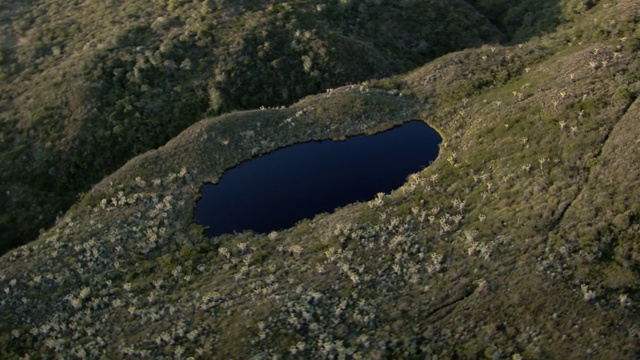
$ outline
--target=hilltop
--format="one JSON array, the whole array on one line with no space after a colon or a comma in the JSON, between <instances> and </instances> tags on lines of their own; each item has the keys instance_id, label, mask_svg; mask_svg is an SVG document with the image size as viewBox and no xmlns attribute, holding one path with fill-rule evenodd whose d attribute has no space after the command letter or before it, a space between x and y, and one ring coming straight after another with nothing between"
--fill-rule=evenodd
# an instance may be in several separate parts
<instances>
[{"instance_id":1,"label":"hilltop","mask_svg":"<svg viewBox=\"0 0 640 360\"><path fill-rule=\"evenodd\" d=\"M174 129L194 123L161 146L127 144L141 151L92 187L56 222L31 242L0 257L0 333L3 358L30 357L279 358L632 358L640 356L638 322L640 295L640 207L638 203L640 119L639 3L619 0L544 2L549 16L532 21L536 13L525 0L511 7L500 1L460 2L456 17L466 8L487 31L476 44L452 46L432 61L383 66L394 76L376 78L377 69L349 79L336 79L256 109L239 98L224 101L226 108L211 107L210 94L204 109ZM303 221L289 229L264 235L248 232L207 239L193 221L193 210L203 183L215 182L226 170L248 159L294 143L377 132L416 118L434 127L444 138L437 160L392 193ZM409 17L407 10L383 1L371 1L370 7L388 6ZM315 2L290 2L291 9L317 9ZM437 2L405 1L397 4L424 4L438 9ZM330 6L355 6L357 2L339 1ZM8 106L19 109L16 96ZM153 81L172 82L156 75ZM351 85L328 87L353 80Z\"/></svg>"}]
</instances>

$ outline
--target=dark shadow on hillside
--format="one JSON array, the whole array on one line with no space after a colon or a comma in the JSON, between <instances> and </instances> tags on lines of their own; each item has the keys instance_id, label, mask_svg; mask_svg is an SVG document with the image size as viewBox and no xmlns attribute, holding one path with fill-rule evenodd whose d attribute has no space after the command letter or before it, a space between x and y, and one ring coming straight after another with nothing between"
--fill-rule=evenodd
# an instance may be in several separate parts
<instances>
[{"instance_id":1,"label":"dark shadow on hillside","mask_svg":"<svg viewBox=\"0 0 640 360\"><path fill-rule=\"evenodd\" d=\"M494 26L501 31L504 36L502 43L506 45L515 44L523 42L534 36L540 36L554 31L563 21L560 6L558 0L465 0L486 17Z\"/></svg>"}]
</instances>

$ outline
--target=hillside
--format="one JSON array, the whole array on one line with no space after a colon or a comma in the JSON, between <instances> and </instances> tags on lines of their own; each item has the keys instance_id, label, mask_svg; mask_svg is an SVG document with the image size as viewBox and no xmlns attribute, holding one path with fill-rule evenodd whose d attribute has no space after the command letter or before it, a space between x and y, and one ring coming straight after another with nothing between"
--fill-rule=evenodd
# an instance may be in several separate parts
<instances>
[{"instance_id":1,"label":"hillside","mask_svg":"<svg viewBox=\"0 0 640 360\"><path fill-rule=\"evenodd\" d=\"M478 1L459 4L455 17L486 24L488 33L468 41L503 40L458 51L472 43L452 45L431 61L414 59L396 49L386 54L378 43L362 56L370 60L377 54L406 63L365 70L351 78L333 78L285 99L276 99L263 109L234 111L263 105L224 95L224 108L212 108L208 91L204 108L172 129L160 127L165 137L193 124L162 145L127 140L118 162L130 159L113 173L84 179L69 190L102 179L35 240L0 257L0 357L138 358L489 358L493 359L576 358L630 359L640 357L639 312L640 293L639 149L640 89L640 4L633 0L544 2L551 16L536 20L529 2ZM421 119L436 129L444 139L438 159L390 194L302 221L291 229L265 234L246 232L207 239L193 222L193 211L202 183L215 182L226 170L245 160L299 142L374 133L412 119ZM36 145L2 166L18 173L20 161L40 166L24 153L51 156L62 164L80 149L69 146L59 158L56 145L40 151ZM22 111L33 93L18 89L10 101L3 100L3 114ZM418 14L393 4L436 6L453 2L362 2L397 9L397 19ZM37 196L42 189L4 174L3 187L25 185L21 200ZM14 74L6 87L34 90L40 74L23 83ZM83 119L75 136L82 138L102 125ZM105 157L104 143L87 139L88 148ZM13 139L12 146L42 133L25 131ZM339 57L352 54L336 48L333 66L348 66ZM172 78L153 75L150 79L175 88ZM73 127L70 118L60 117L65 135ZM289 6L316 9L315 2L301 1ZM219 11L237 11L236 7L218 0ZM357 2L339 1L329 6L351 6L358 12ZM14 3L4 1L0 9L16 11ZM58 188L43 205L64 195ZM217 83L216 94L233 94L223 86ZM172 125L176 112L159 121ZM169 2L174 10L191 3ZM43 74L60 72L43 64ZM134 138L106 136L111 142ZM158 109L171 109L162 97ZM355 84L322 89L352 80Z\"/></svg>"},{"instance_id":2,"label":"hillside","mask_svg":"<svg viewBox=\"0 0 640 360\"><path fill-rule=\"evenodd\" d=\"M191 2L179 0L149 2L138 0L106 3L48 0L39 2L3 0L0 9L0 111L2 137L0 141L0 201L5 204L0 213L0 253L36 237L40 228L46 228L91 186L121 166L133 156L161 145L198 120L233 110L285 105L325 89L407 71L448 52L500 40L503 36L489 21L464 1L376 1L363 3L352 1L213 1Z\"/></svg>"}]
</instances>

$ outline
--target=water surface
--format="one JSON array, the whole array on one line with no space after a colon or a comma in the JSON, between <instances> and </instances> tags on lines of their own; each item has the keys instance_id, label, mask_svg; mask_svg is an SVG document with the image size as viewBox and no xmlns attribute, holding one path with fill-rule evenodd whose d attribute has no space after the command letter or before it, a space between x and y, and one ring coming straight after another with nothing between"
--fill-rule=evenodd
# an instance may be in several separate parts
<instances>
[{"instance_id":1,"label":"water surface","mask_svg":"<svg viewBox=\"0 0 640 360\"><path fill-rule=\"evenodd\" d=\"M203 185L202 196L195 210L195 222L210 227L205 233L209 237L246 230L264 233L291 227L301 220L358 201L372 200L378 192L389 192L401 186L409 175L421 170L437 157L438 146L442 139L437 132L421 121L413 121L384 132L373 135L352 137L344 141L325 141L296 144L244 162L226 172L217 184Z\"/></svg>"}]
</instances>

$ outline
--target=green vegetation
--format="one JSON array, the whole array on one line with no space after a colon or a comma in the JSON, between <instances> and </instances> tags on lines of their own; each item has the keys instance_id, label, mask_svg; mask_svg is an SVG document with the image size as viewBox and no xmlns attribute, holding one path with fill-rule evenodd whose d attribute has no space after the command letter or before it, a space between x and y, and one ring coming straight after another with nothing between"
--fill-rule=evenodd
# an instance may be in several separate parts
<instances>
[{"instance_id":1,"label":"green vegetation","mask_svg":"<svg viewBox=\"0 0 640 360\"><path fill-rule=\"evenodd\" d=\"M201 118L240 109L288 105L305 96L338 86L407 71L448 52L498 40L500 33L463 1L376 1L363 3L348 1L295 1L289 2L255 1L159 1L155 2L131 1L110 4L94 2L77 3L60 0L49 0L37 3L10 1L0 13L0 108L4 136L0 144L0 190L10 192L1 214L11 220L0 228L0 253L34 238L40 229L51 226L57 214L64 212L75 201L76 193L84 191L136 155L161 145Z\"/></svg>"},{"instance_id":2,"label":"green vegetation","mask_svg":"<svg viewBox=\"0 0 640 360\"><path fill-rule=\"evenodd\" d=\"M28 233L26 224L48 227L33 241L0 257L0 353L2 357L297 358L635 358L640 351L638 332L640 293L639 129L640 108L639 5L633 1L544 1L539 9L533 1L422 2L418 1L244 2L243 7L222 1L97 4L5 2L0 7L0 23L6 28L3 55L1 201L9 206L0 217L3 238ZM207 239L191 217L203 183L217 181L225 170L247 159L298 142L372 133L414 118L425 120L445 138L438 159L395 191L302 221L292 228L268 234L246 232ZM88 43L76 42L76 33L94 35ZM80 22L61 15L85 11ZM486 33L475 35L471 24L483 24ZM54 226L45 226L64 209Z\"/></svg>"},{"instance_id":3,"label":"green vegetation","mask_svg":"<svg viewBox=\"0 0 640 360\"><path fill-rule=\"evenodd\" d=\"M505 34L507 42L514 43L525 41L532 36L547 33L553 32L558 25L560 25L564 17L557 0L532 0L516 1L494 0L472 0L468 2L478 9L482 13Z\"/></svg>"}]
</instances>

